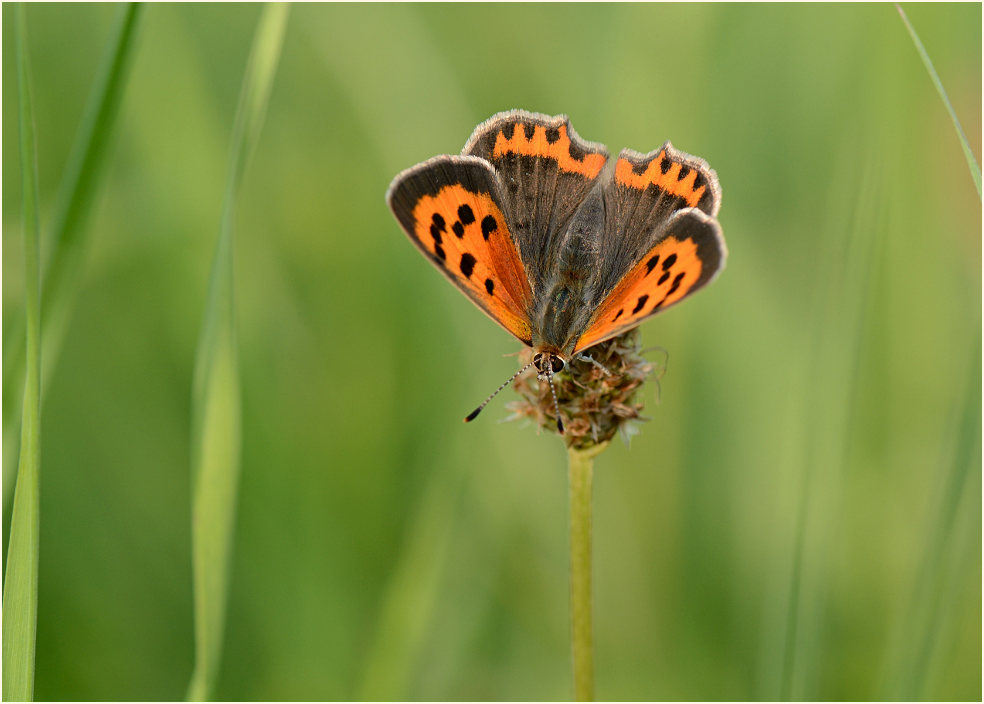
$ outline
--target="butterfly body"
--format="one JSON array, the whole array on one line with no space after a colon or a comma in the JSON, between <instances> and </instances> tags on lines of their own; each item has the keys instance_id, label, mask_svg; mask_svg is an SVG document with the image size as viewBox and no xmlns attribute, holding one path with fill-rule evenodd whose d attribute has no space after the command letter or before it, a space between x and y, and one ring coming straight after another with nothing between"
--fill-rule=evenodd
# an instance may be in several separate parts
<instances>
[{"instance_id":1,"label":"butterfly body","mask_svg":"<svg viewBox=\"0 0 984 704\"><path fill-rule=\"evenodd\" d=\"M611 167L605 146L580 139L565 116L554 117L516 110L498 114L477 127L460 155L435 157L397 175L387 193L387 202L413 243L467 296L490 317L534 351L534 364L543 376L556 373L583 351L630 329L710 282L724 266L726 249L716 217L721 197L716 175L703 160L677 151L668 143L647 155L624 149Z\"/></svg>"}]
</instances>

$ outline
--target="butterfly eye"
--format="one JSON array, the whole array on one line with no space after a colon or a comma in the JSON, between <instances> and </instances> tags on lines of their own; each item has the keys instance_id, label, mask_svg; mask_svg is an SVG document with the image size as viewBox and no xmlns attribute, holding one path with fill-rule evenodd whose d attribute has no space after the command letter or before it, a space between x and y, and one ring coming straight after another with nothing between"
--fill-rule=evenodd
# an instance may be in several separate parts
<instances>
[{"instance_id":1,"label":"butterfly eye","mask_svg":"<svg viewBox=\"0 0 984 704\"><path fill-rule=\"evenodd\" d=\"M533 363L539 372L543 373L547 373L547 365L549 364L551 373L557 374L565 368L565 362L558 356L547 353L537 353L533 359Z\"/></svg>"}]
</instances>

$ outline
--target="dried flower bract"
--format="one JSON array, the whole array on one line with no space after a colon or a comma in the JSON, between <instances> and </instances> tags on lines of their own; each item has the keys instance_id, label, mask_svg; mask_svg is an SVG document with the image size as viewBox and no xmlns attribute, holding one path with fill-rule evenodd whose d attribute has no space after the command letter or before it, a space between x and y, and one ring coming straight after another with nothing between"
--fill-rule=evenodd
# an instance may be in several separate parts
<instances>
[{"instance_id":1,"label":"dried flower bract","mask_svg":"<svg viewBox=\"0 0 984 704\"><path fill-rule=\"evenodd\" d=\"M563 436L568 447L585 449L608 442L620 431L627 437L631 435L631 421L646 420L640 416L644 403L636 398L636 393L648 377L654 374L657 380L665 367L642 356L638 328L588 349L588 356L596 362L575 358L563 371L553 377L565 432ZM532 370L517 378L512 385L522 398L507 405L512 414L511 419L528 418L544 429L557 433L556 412L548 384L537 379L536 371ZM533 351L526 347L519 354L520 366L531 362Z\"/></svg>"}]
</instances>

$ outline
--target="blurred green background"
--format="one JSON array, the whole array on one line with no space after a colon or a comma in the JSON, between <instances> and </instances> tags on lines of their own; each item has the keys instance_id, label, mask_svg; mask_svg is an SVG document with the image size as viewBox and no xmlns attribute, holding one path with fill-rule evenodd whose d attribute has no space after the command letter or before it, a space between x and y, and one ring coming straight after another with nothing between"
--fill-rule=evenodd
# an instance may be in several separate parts
<instances>
[{"instance_id":1,"label":"blurred green background","mask_svg":"<svg viewBox=\"0 0 984 704\"><path fill-rule=\"evenodd\" d=\"M597 695L605 699L981 699L981 204L950 120L893 5L446 5L295 5L262 135L247 173L235 231L243 429L242 472L219 699L569 699L566 457L559 440L502 420L508 391L472 426L460 419L512 371L517 344L448 285L411 247L382 200L393 174L433 155L458 152L478 121L512 107L568 116L584 138L648 152L668 139L716 168L724 191L720 219L730 250L728 268L712 287L643 327L643 342L670 350L658 405L653 383L645 391L649 418L629 448L616 443L597 461L595 487ZM47 382L42 429L41 546L36 698L42 699L171 699L183 697L193 663L189 456L192 367L218 228L233 114L260 6L149 5L140 20L133 63L96 205L86 224L91 243L58 363ZM28 17L38 135L43 237L83 109L118 11L113 5L32 5ZM981 5L908 6L979 161L981 142ZM3 5L3 346L23 301L23 255L12 12ZM8 490L17 454L4 446L4 488Z\"/></svg>"}]
</instances>

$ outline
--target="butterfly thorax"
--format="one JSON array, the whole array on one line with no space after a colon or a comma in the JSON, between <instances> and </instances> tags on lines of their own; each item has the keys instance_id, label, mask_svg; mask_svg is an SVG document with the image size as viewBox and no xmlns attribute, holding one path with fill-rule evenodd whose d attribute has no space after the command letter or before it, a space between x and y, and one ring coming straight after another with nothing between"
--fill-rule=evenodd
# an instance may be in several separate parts
<instances>
[{"instance_id":1,"label":"butterfly thorax","mask_svg":"<svg viewBox=\"0 0 984 704\"><path fill-rule=\"evenodd\" d=\"M562 356L566 360L570 359L577 341L589 322L591 310L589 305L593 292L600 238L603 232L605 211L601 190L595 189L573 215L561 239L553 269L554 273L544 290L546 295L537 301L533 341L534 348Z\"/></svg>"},{"instance_id":2,"label":"butterfly thorax","mask_svg":"<svg viewBox=\"0 0 984 704\"><path fill-rule=\"evenodd\" d=\"M535 352L558 356L567 361L571 356L585 321L582 321L584 308L581 287L559 282L552 290L534 327L533 344Z\"/></svg>"}]
</instances>

